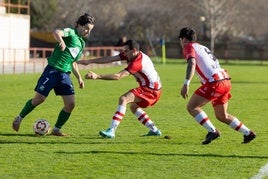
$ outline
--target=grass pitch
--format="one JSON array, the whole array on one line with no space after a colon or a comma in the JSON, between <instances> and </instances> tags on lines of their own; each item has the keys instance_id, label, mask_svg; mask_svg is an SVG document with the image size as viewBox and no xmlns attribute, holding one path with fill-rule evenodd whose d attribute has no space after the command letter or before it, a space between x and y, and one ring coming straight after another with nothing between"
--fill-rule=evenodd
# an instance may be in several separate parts
<instances>
[{"instance_id":1,"label":"grass pitch","mask_svg":"<svg viewBox=\"0 0 268 179\"><path fill-rule=\"evenodd\" d=\"M163 86L163 93L159 102L153 107L145 109L147 113L163 133L163 137L140 137L148 132L147 128L141 125L128 108L126 114L118 129L114 139L104 139L99 136L98 132L109 127L111 118L117 107L118 97L129 89L137 86L135 80L131 77L116 81L87 80L85 89L76 89L76 107L62 131L72 135L67 137L57 137L51 136L35 137L32 126L36 119L45 118L53 125L62 106L62 101L60 97L55 97L53 90L45 102L39 106L24 119L19 132L13 131L11 127L13 119L20 111L26 101L34 95L33 89L40 74L1 75L0 112L0 178L146 178L250 178L257 174L260 168L268 162L268 144L267 140L268 132L267 108L268 94L268 69L267 65L231 62L222 66L227 69L232 77L233 88L232 93L233 97L229 104L229 113L235 115L245 124L257 133L257 138L248 144L241 144L243 139L242 134L233 130L228 126L215 120L210 103L204 108L213 123L221 132L221 137L208 145L200 145L206 134L206 130L196 123L192 117L187 113L185 108L187 101L178 96L185 76L185 62L172 60L164 64L156 64ZM123 68L123 66L92 70L99 73L109 73L116 72ZM189 89L191 94L200 84L195 76ZM169 135L172 139L164 139L164 135ZM77 87L76 79L73 84ZM85 74L86 70L80 73Z\"/></svg>"}]
</instances>

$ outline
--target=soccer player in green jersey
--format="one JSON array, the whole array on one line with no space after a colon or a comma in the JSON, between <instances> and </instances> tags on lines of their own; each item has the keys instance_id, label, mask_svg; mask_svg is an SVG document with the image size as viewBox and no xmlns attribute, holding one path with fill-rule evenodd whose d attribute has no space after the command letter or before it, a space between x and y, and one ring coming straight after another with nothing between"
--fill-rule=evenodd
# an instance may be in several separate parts
<instances>
[{"instance_id":1,"label":"soccer player in green jersey","mask_svg":"<svg viewBox=\"0 0 268 179\"><path fill-rule=\"evenodd\" d=\"M34 108L43 103L51 90L54 89L55 94L61 96L63 100L64 106L60 112L57 119L56 123L53 129L51 134L57 136L67 136L60 130L70 117L71 113L75 106L74 88L72 82L70 78L71 71L77 79L81 89L84 87L84 82L78 70L78 66L76 62L80 58L82 53L85 46L84 38L88 37L95 24L95 18L91 15L86 13L79 17L75 24L74 28L57 29L53 31L53 35L57 43L55 48L51 56L47 58L48 64L44 70L44 71L39 79L35 88L36 93L33 98L28 100L17 117L16 116L14 120L12 126L15 131L19 131L20 125L25 116L29 114Z\"/></svg>"}]
</instances>

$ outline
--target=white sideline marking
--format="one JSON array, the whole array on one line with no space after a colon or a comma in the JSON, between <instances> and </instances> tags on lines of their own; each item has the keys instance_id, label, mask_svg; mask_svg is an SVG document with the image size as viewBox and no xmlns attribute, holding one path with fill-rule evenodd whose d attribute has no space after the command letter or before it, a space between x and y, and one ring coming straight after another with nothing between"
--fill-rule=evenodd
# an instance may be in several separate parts
<instances>
[{"instance_id":1,"label":"white sideline marking","mask_svg":"<svg viewBox=\"0 0 268 179\"><path fill-rule=\"evenodd\" d=\"M267 165L264 165L261 169L260 167L259 173L258 173L250 179L260 179L266 176L268 176L268 163L265 164Z\"/></svg>"}]
</instances>

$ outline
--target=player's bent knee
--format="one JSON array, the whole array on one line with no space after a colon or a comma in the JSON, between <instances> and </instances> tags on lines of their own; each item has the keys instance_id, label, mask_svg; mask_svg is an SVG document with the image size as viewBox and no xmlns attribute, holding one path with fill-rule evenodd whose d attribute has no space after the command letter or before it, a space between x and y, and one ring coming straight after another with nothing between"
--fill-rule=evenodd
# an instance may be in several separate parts
<instances>
[{"instance_id":1,"label":"player's bent knee","mask_svg":"<svg viewBox=\"0 0 268 179\"><path fill-rule=\"evenodd\" d=\"M65 105L65 109L70 112L75 108L75 103L73 102L71 103L69 103Z\"/></svg>"},{"instance_id":2,"label":"player's bent knee","mask_svg":"<svg viewBox=\"0 0 268 179\"><path fill-rule=\"evenodd\" d=\"M122 103L126 103L127 99L125 96L120 96L119 99L119 103L122 104Z\"/></svg>"}]
</instances>

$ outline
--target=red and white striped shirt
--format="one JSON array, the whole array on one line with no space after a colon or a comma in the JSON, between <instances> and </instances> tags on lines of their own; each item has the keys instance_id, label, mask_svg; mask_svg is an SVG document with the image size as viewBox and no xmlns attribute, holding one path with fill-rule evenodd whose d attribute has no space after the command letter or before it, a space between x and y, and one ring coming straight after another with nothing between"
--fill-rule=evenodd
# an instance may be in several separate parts
<instances>
[{"instance_id":1,"label":"red and white striped shirt","mask_svg":"<svg viewBox=\"0 0 268 179\"><path fill-rule=\"evenodd\" d=\"M140 52L137 57L133 60L132 61L128 61L128 65L126 69L129 72L135 77L140 86L147 87L151 89L153 89L158 90L162 88L160 78L150 58L145 54L141 52ZM120 58L123 60L127 60L127 57L122 53L120 54Z\"/></svg>"},{"instance_id":2,"label":"red and white striped shirt","mask_svg":"<svg viewBox=\"0 0 268 179\"><path fill-rule=\"evenodd\" d=\"M187 60L191 58L195 58L196 62L196 73L198 76L202 84L209 83L225 79L230 79L230 77L225 69L222 69L217 58L216 58L208 48L198 43L194 42L187 44L183 49L183 54L186 59Z\"/></svg>"}]
</instances>

